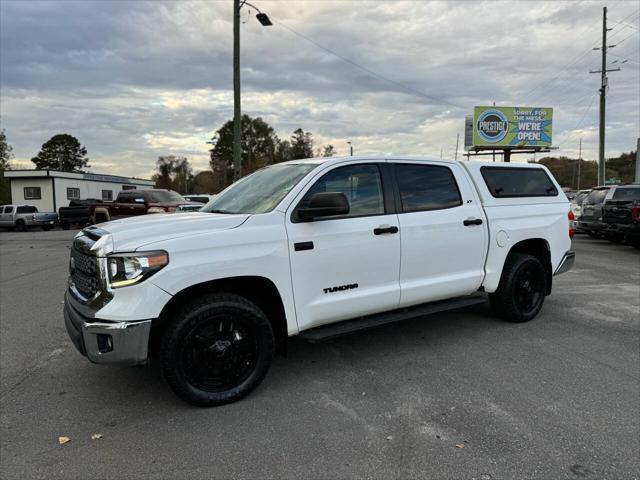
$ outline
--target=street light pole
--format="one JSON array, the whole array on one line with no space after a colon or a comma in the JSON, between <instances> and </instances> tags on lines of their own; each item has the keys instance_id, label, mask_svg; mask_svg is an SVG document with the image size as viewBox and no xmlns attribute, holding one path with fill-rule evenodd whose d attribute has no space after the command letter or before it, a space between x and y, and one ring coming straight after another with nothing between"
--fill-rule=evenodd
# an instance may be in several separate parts
<instances>
[{"instance_id":1,"label":"street light pole","mask_svg":"<svg viewBox=\"0 0 640 480\"><path fill-rule=\"evenodd\" d=\"M350 147L350 156L353 156L353 146L351 141L348 141L347 143Z\"/></svg>"},{"instance_id":2,"label":"street light pole","mask_svg":"<svg viewBox=\"0 0 640 480\"><path fill-rule=\"evenodd\" d=\"M233 47L233 76L234 98L233 144L233 171L234 169L233 181L238 181L241 177L241 104L240 81L240 11L243 5L247 4L259 12L256 17L262 26L271 26L272 24L268 16L253 5L244 0L233 0L234 15L233 16L233 34L234 38Z\"/></svg>"}]
</instances>

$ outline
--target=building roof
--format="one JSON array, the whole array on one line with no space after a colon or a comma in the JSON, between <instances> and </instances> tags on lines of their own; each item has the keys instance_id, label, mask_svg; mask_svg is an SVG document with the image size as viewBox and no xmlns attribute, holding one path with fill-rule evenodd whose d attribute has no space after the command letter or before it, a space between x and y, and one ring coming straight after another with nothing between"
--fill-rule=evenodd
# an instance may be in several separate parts
<instances>
[{"instance_id":1,"label":"building roof","mask_svg":"<svg viewBox=\"0 0 640 480\"><path fill-rule=\"evenodd\" d=\"M6 170L3 172L5 177L10 178L45 178L47 177L73 179L91 181L109 182L131 184L154 186L155 182L152 180L106 174L91 173L83 172L66 172L54 170L19 169L17 170Z\"/></svg>"}]
</instances>

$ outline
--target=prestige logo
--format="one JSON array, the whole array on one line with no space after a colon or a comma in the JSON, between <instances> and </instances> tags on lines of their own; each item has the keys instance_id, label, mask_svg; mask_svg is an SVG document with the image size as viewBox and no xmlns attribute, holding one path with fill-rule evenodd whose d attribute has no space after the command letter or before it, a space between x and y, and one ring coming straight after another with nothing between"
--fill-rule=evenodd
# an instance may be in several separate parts
<instances>
[{"instance_id":1,"label":"prestige logo","mask_svg":"<svg viewBox=\"0 0 640 480\"><path fill-rule=\"evenodd\" d=\"M501 111L495 110L486 110L479 116L476 127L479 135L482 139L488 142L493 143L501 141L508 134L508 119Z\"/></svg>"}]
</instances>

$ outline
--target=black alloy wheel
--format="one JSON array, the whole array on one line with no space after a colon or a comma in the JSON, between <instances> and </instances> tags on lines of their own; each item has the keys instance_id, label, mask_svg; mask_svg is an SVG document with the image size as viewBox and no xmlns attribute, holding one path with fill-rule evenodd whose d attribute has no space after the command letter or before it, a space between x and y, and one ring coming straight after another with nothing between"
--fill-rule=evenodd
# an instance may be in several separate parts
<instances>
[{"instance_id":1,"label":"black alloy wheel","mask_svg":"<svg viewBox=\"0 0 640 480\"><path fill-rule=\"evenodd\" d=\"M236 401L247 395L260 384L268 371L275 351L275 338L271 324L265 314L254 303L239 295L227 293L212 293L184 305L173 317L161 335L160 357L163 374L170 387L183 400L198 406L215 406Z\"/></svg>"},{"instance_id":2,"label":"black alloy wheel","mask_svg":"<svg viewBox=\"0 0 640 480\"><path fill-rule=\"evenodd\" d=\"M547 272L539 259L532 255L520 253L510 253L506 260L497 290L489 296L491 305L495 313L500 317L511 322L526 322L536 317L543 305L547 291Z\"/></svg>"},{"instance_id":3,"label":"black alloy wheel","mask_svg":"<svg viewBox=\"0 0 640 480\"><path fill-rule=\"evenodd\" d=\"M208 392L224 392L236 387L246 380L256 366L258 355L258 342L252 328L241 318L235 318L228 314L225 314L204 319L193 327L184 337L180 354L180 367L189 383L200 390Z\"/></svg>"},{"instance_id":4,"label":"black alloy wheel","mask_svg":"<svg viewBox=\"0 0 640 480\"><path fill-rule=\"evenodd\" d=\"M514 279L514 293L516 306L521 314L528 315L537 308L545 293L544 290L545 285L544 272L535 263L531 262L522 266L517 273Z\"/></svg>"}]
</instances>

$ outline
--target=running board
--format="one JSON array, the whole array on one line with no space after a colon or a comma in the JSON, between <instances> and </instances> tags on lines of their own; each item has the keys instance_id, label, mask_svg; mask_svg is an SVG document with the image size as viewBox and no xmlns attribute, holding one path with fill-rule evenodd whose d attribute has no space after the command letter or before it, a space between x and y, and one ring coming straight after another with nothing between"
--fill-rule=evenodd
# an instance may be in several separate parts
<instances>
[{"instance_id":1,"label":"running board","mask_svg":"<svg viewBox=\"0 0 640 480\"><path fill-rule=\"evenodd\" d=\"M300 333L299 337L312 343L317 343L350 333L418 317L471 306L481 304L486 302L486 295L480 294L474 294L472 295L439 301L367 316L318 327Z\"/></svg>"}]
</instances>

